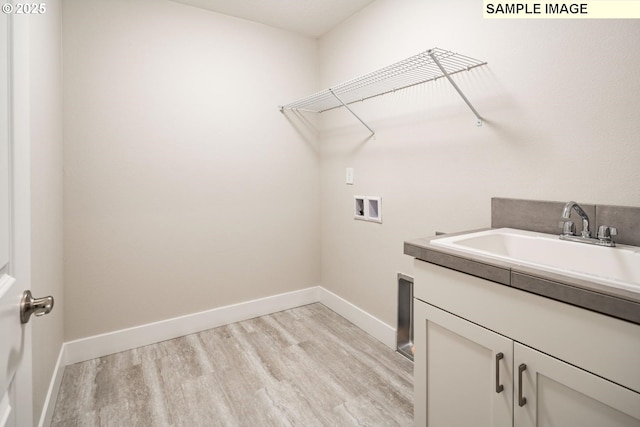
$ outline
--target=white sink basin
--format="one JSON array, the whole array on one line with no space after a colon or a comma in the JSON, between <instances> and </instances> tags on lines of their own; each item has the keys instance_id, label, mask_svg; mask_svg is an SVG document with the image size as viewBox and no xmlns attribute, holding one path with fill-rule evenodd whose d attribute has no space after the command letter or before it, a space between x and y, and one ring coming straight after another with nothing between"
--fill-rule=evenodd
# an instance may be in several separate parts
<instances>
[{"instance_id":1,"label":"white sink basin","mask_svg":"<svg viewBox=\"0 0 640 427\"><path fill-rule=\"evenodd\" d=\"M561 240L555 235L505 228L501 228L431 240L431 244L456 250L462 252L515 263L590 281L628 291L634 294L640 293L640 247L621 245L612 248Z\"/></svg>"}]
</instances>

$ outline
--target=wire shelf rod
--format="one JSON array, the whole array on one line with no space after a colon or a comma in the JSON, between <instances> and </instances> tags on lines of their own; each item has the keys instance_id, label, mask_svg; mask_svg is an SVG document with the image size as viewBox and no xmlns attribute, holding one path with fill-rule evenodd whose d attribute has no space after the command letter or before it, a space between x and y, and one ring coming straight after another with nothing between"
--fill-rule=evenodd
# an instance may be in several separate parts
<instances>
[{"instance_id":1,"label":"wire shelf rod","mask_svg":"<svg viewBox=\"0 0 640 427\"><path fill-rule=\"evenodd\" d=\"M330 89L331 94L354 116L371 132L374 137L375 135L375 131L370 127L347 105Z\"/></svg>"},{"instance_id":2,"label":"wire shelf rod","mask_svg":"<svg viewBox=\"0 0 640 427\"><path fill-rule=\"evenodd\" d=\"M482 126L482 119L477 111L470 102L464 94L450 76L448 72L444 68L435 55L431 54L433 60L436 64L441 70L444 75L448 80L464 101L474 114L476 117L478 126Z\"/></svg>"}]
</instances>

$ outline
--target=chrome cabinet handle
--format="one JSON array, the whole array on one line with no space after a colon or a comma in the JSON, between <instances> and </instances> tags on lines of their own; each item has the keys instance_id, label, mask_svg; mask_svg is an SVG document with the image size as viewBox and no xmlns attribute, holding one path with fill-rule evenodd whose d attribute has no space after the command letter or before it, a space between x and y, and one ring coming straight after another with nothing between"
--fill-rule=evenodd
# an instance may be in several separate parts
<instances>
[{"instance_id":1,"label":"chrome cabinet handle","mask_svg":"<svg viewBox=\"0 0 640 427\"><path fill-rule=\"evenodd\" d=\"M40 298L34 298L29 290L24 291L22 300L20 306L20 315L21 323L24 324L28 323L32 314L38 317L50 313L53 308L54 302L54 298L51 296Z\"/></svg>"},{"instance_id":2,"label":"chrome cabinet handle","mask_svg":"<svg viewBox=\"0 0 640 427\"><path fill-rule=\"evenodd\" d=\"M527 402L527 398L522 396L522 376L523 372L527 369L526 363L525 365L524 363L519 365L518 374L518 380L519 384L518 385L518 403L520 407L524 406Z\"/></svg>"},{"instance_id":3,"label":"chrome cabinet handle","mask_svg":"<svg viewBox=\"0 0 640 427\"><path fill-rule=\"evenodd\" d=\"M495 361L495 368L496 374L495 385L495 389L496 393L500 393L504 390L504 386L500 384L500 374L499 363L504 357L503 353L501 352L496 354Z\"/></svg>"}]
</instances>

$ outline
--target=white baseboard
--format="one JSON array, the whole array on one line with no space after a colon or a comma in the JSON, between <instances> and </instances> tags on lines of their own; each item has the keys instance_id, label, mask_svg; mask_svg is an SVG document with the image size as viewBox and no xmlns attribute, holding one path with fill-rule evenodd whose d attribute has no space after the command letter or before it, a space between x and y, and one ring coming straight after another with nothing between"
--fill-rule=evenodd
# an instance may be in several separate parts
<instances>
[{"instance_id":1,"label":"white baseboard","mask_svg":"<svg viewBox=\"0 0 640 427\"><path fill-rule=\"evenodd\" d=\"M253 318L312 303L318 301L318 286L301 290L236 304L156 322L72 341L66 343L65 365L72 364L147 345L152 344L190 334L236 322Z\"/></svg>"},{"instance_id":2,"label":"white baseboard","mask_svg":"<svg viewBox=\"0 0 640 427\"><path fill-rule=\"evenodd\" d=\"M152 323L67 342L62 345L40 419L39 427L46 427L50 425L65 367L68 365L159 342L217 327L317 302L322 303L392 349L396 348L396 330L390 326L344 299L320 286L319 286L227 306Z\"/></svg>"},{"instance_id":3,"label":"white baseboard","mask_svg":"<svg viewBox=\"0 0 640 427\"><path fill-rule=\"evenodd\" d=\"M396 349L396 329L390 326L368 313L344 299L322 287L318 287L318 301L334 311L389 347L394 350Z\"/></svg>"},{"instance_id":4,"label":"white baseboard","mask_svg":"<svg viewBox=\"0 0 640 427\"><path fill-rule=\"evenodd\" d=\"M63 343L56 363L48 391L44 403L43 408L38 425L38 427L47 427L51 425L51 423L58 395L66 366L64 363L65 359L65 352L66 344Z\"/></svg>"}]
</instances>

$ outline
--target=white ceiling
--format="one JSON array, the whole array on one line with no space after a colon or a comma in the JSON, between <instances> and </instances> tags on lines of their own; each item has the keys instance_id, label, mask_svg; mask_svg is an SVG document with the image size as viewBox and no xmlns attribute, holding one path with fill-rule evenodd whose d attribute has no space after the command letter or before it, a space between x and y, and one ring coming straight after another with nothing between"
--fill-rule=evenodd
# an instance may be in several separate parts
<instances>
[{"instance_id":1,"label":"white ceiling","mask_svg":"<svg viewBox=\"0 0 640 427\"><path fill-rule=\"evenodd\" d=\"M260 23L313 37L317 37L325 33L349 17L375 0L171 0L173 1Z\"/></svg>"}]
</instances>

